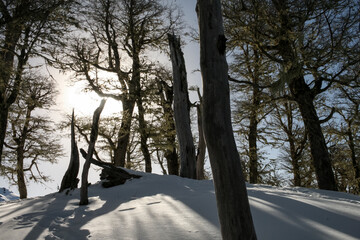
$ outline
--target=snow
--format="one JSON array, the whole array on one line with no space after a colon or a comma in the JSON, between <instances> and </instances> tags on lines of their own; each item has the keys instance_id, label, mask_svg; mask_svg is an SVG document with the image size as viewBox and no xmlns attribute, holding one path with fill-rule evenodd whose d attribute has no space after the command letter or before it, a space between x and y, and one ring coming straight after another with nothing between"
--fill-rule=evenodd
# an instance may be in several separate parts
<instances>
[{"instance_id":1,"label":"snow","mask_svg":"<svg viewBox=\"0 0 360 240\"><path fill-rule=\"evenodd\" d=\"M124 240L141 239L221 239L217 214L215 196L212 181L200 181L187 179L174 176L165 176L135 172L143 177L129 181L122 185L106 189L99 184L89 186L89 196L90 204L86 206L79 206L79 190L72 191L69 195L58 193L26 200L18 200L0 203L0 225L1 239L120 239ZM305 239L309 240L316 239L360 239L360 197L343 193L301 188L279 188L262 185L248 185L248 192L254 221L258 239Z\"/></svg>"},{"instance_id":2,"label":"snow","mask_svg":"<svg viewBox=\"0 0 360 240\"><path fill-rule=\"evenodd\" d=\"M9 201L19 199L19 197L17 196L11 191L6 188L0 187L0 202L7 201Z\"/></svg>"}]
</instances>

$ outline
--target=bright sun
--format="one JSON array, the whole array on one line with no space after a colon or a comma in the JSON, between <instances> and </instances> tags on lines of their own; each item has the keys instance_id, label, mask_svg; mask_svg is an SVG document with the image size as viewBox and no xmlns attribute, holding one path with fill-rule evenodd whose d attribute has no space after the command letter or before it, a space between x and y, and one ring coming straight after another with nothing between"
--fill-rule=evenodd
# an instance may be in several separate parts
<instances>
[{"instance_id":1,"label":"bright sun","mask_svg":"<svg viewBox=\"0 0 360 240\"><path fill-rule=\"evenodd\" d=\"M81 89L84 87L79 84L76 84L72 86L66 86L61 94L62 96L62 104L65 111L70 113L74 107L76 115L88 116L92 116L95 109L99 106L101 99L96 93L92 92L85 92ZM108 98L102 114L103 115L110 115L116 113L121 113L122 108L121 103L110 98Z\"/></svg>"}]
</instances>

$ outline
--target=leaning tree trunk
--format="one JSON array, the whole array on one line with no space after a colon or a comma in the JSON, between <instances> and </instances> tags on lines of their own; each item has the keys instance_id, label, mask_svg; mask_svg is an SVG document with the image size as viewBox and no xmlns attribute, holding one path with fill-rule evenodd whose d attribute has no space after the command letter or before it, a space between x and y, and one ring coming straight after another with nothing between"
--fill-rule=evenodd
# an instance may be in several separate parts
<instances>
[{"instance_id":1,"label":"leaning tree trunk","mask_svg":"<svg viewBox=\"0 0 360 240\"><path fill-rule=\"evenodd\" d=\"M62 180L61 185L59 192L61 192L65 190L66 189L72 189L70 190L77 188L77 187L79 180L77 177L79 170L79 153L77 144L75 138L75 136L74 109L72 113L71 128L71 151L70 162L67 170Z\"/></svg>"},{"instance_id":2,"label":"leaning tree trunk","mask_svg":"<svg viewBox=\"0 0 360 240\"><path fill-rule=\"evenodd\" d=\"M90 141L86 158L86 160L83 167L81 188L80 197L80 205L86 205L89 203L88 200L88 174L91 162L92 157L94 150L96 141L98 134L98 130L100 115L103 109L106 102L106 101L107 100L103 99L100 104L100 105L94 112L93 116L93 120L90 138Z\"/></svg>"},{"instance_id":3,"label":"leaning tree trunk","mask_svg":"<svg viewBox=\"0 0 360 240\"><path fill-rule=\"evenodd\" d=\"M179 143L180 149L180 156L181 160L180 169L180 177L186 177L196 179L196 163L195 148L192 135L190 123L190 105L188 93L188 88L184 57L180 47L180 39L174 35L168 34L168 38L170 47L170 54L173 68L174 108L175 125Z\"/></svg>"},{"instance_id":4,"label":"leaning tree trunk","mask_svg":"<svg viewBox=\"0 0 360 240\"><path fill-rule=\"evenodd\" d=\"M310 145L312 159L315 169L319 189L332 190L337 191L337 186L334 175L328 150L316 110L314 106L312 93L310 89L306 83L303 76L301 76L292 80L289 85L291 92L295 99L298 104L304 123L306 129L308 134Z\"/></svg>"},{"instance_id":5,"label":"leaning tree trunk","mask_svg":"<svg viewBox=\"0 0 360 240\"><path fill-rule=\"evenodd\" d=\"M224 34L220 0L197 0L197 10L200 32L200 62L203 81L203 124L205 137L212 169L219 217L223 239L245 239L247 240L256 239L256 234L252 219L245 182L242 170L240 158L235 143L231 121L230 103L228 79L228 67L225 54L226 40Z\"/></svg>"}]
</instances>

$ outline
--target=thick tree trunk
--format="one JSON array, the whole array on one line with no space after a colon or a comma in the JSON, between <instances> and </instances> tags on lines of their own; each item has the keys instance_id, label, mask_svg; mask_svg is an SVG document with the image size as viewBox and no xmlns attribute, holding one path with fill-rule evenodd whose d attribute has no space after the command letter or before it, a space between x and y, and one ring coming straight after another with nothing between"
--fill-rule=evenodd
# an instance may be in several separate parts
<instances>
[{"instance_id":1,"label":"thick tree trunk","mask_svg":"<svg viewBox=\"0 0 360 240\"><path fill-rule=\"evenodd\" d=\"M348 139L348 145L350 149L351 155L352 165L354 169L355 178L357 182L357 188L358 186L357 193L360 193L360 163L357 158L356 155L356 146L354 141L354 137L351 130L351 124L349 124L347 133Z\"/></svg>"},{"instance_id":2,"label":"thick tree trunk","mask_svg":"<svg viewBox=\"0 0 360 240\"><path fill-rule=\"evenodd\" d=\"M190 121L190 105L188 93L187 75L186 73L184 57L180 47L180 39L174 35L168 34L168 38L170 47L170 53L172 64L173 69L174 93L174 110L176 133L177 133L180 149L180 156L181 160L180 169L180 177L186 177L196 179L196 163L195 148L192 135Z\"/></svg>"},{"instance_id":3,"label":"thick tree trunk","mask_svg":"<svg viewBox=\"0 0 360 240\"><path fill-rule=\"evenodd\" d=\"M128 148L130 137L131 126L133 110L134 110L135 102L134 100L124 100L123 102L122 100L123 109L123 113L122 120L120 128L118 135L118 139L116 148L114 152L114 165L117 166L123 167L125 166L125 162L126 154Z\"/></svg>"},{"instance_id":4,"label":"thick tree trunk","mask_svg":"<svg viewBox=\"0 0 360 240\"><path fill-rule=\"evenodd\" d=\"M312 160L314 164L319 189L332 190L337 191L337 186L335 180L330 158L323 133L321 128L319 119L315 109L313 101L313 97L310 88L306 84L303 76L301 76L292 80L289 85L291 92L295 99L298 104L304 123L306 129L307 129L310 145L311 150Z\"/></svg>"},{"instance_id":5,"label":"thick tree trunk","mask_svg":"<svg viewBox=\"0 0 360 240\"><path fill-rule=\"evenodd\" d=\"M204 136L203 127L202 113L203 113L203 106L202 100L200 100L200 104L195 107L197 107L198 127L199 140L198 144L197 161L196 171L197 173L197 178L198 180L202 180L205 179L204 170L204 166L206 150L206 144Z\"/></svg>"},{"instance_id":6,"label":"thick tree trunk","mask_svg":"<svg viewBox=\"0 0 360 240\"><path fill-rule=\"evenodd\" d=\"M173 175L179 175L179 164L177 151L176 140L176 132L174 118L174 112L172 108L173 100L173 87L169 86L165 81L160 81L157 83L160 90L161 105L163 109L165 121L166 121L166 135L167 147L164 154L167 161L168 174Z\"/></svg>"},{"instance_id":7,"label":"thick tree trunk","mask_svg":"<svg viewBox=\"0 0 360 240\"><path fill-rule=\"evenodd\" d=\"M247 240L256 239L256 234L251 215L245 182L243 175L240 159L234 139L230 113L230 103L228 79L228 67L225 54L226 40L224 34L220 0L197 0L197 11L199 23L200 35L200 60L204 91L203 98L203 120L204 132L209 154L213 175L217 204L222 236L223 239L245 239Z\"/></svg>"},{"instance_id":8,"label":"thick tree trunk","mask_svg":"<svg viewBox=\"0 0 360 240\"><path fill-rule=\"evenodd\" d=\"M77 187L79 180L77 177L79 170L79 153L77 144L75 138L75 136L74 109L72 113L71 130L71 153L70 162L67 170L62 180L61 185L59 192L61 192L65 190L66 189L70 188L71 190L77 188Z\"/></svg>"},{"instance_id":9,"label":"thick tree trunk","mask_svg":"<svg viewBox=\"0 0 360 240\"><path fill-rule=\"evenodd\" d=\"M88 203L88 174L91 163L92 156L94 151L95 145L97 139L98 133L98 129L100 117L100 115L103 109L106 102L107 101L103 99L100 104L100 105L94 112L93 116L93 120L90 138L90 143L88 149L88 153L86 157L86 160L83 167L81 188L80 195L80 205L87 205Z\"/></svg>"}]
</instances>

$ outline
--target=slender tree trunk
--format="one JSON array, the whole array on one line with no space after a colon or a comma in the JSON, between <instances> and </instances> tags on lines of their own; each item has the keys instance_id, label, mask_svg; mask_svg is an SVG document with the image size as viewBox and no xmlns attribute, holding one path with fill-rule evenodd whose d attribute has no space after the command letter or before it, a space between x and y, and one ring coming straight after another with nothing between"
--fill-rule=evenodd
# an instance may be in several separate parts
<instances>
[{"instance_id":1,"label":"slender tree trunk","mask_svg":"<svg viewBox=\"0 0 360 240\"><path fill-rule=\"evenodd\" d=\"M257 127L258 123L256 118L257 118L256 110L255 107L257 106L252 106L254 107L251 112L250 115L250 121L248 138L249 144L249 149L250 169L250 183L256 184L259 180L258 164L257 143Z\"/></svg>"},{"instance_id":2,"label":"slender tree trunk","mask_svg":"<svg viewBox=\"0 0 360 240\"><path fill-rule=\"evenodd\" d=\"M23 146L18 146L17 151L17 166L16 170L17 174L17 182L20 199L24 199L27 198L27 189L25 180L24 169L24 157Z\"/></svg>"},{"instance_id":3,"label":"slender tree trunk","mask_svg":"<svg viewBox=\"0 0 360 240\"><path fill-rule=\"evenodd\" d=\"M222 236L223 239L245 239L247 240L256 239L256 234L251 215L245 182L243 175L240 159L235 143L231 121L230 103L228 79L228 68L225 51L226 45L226 39L224 35L223 24L220 0L197 0L197 11L199 23L200 35L200 62L204 88L203 99L203 120L204 132L209 154L213 175L217 204Z\"/></svg>"},{"instance_id":4,"label":"slender tree trunk","mask_svg":"<svg viewBox=\"0 0 360 240\"><path fill-rule=\"evenodd\" d=\"M196 179L196 163L195 148L192 135L190 123L190 105L188 93L187 75L186 73L184 57L180 47L180 40L174 35L168 34L168 38L170 47L170 53L172 64L173 69L174 95L174 106L175 126L180 148L180 177L186 177Z\"/></svg>"},{"instance_id":5,"label":"slender tree trunk","mask_svg":"<svg viewBox=\"0 0 360 240\"><path fill-rule=\"evenodd\" d=\"M145 163L145 171L151 173L152 171L151 160L151 156L148 147L147 143L148 137L148 132L145 119L144 117L145 113L145 109L144 109L141 97L141 93L137 100L138 113L139 121L140 143L140 147L144 157Z\"/></svg>"},{"instance_id":6,"label":"slender tree trunk","mask_svg":"<svg viewBox=\"0 0 360 240\"><path fill-rule=\"evenodd\" d=\"M198 128L199 140L198 144L197 161L196 172L197 170L197 178L198 180L202 180L205 179L204 170L204 166L206 150L206 144L204 136L203 127L202 112L203 114L203 104L201 100L200 103L200 104L196 106L197 110L198 122Z\"/></svg>"},{"instance_id":7,"label":"slender tree trunk","mask_svg":"<svg viewBox=\"0 0 360 240\"><path fill-rule=\"evenodd\" d=\"M31 116L31 112L33 111L35 106L31 105L33 106L28 106L26 110L25 121L23 127L21 131L21 136L18 138L14 138L14 140L17 144L16 150L17 158L17 166L16 170L17 174L17 180L18 188L21 200L22 199L27 198L27 189L25 180L24 167L24 148L28 133L30 120Z\"/></svg>"},{"instance_id":8,"label":"slender tree trunk","mask_svg":"<svg viewBox=\"0 0 360 240\"><path fill-rule=\"evenodd\" d=\"M293 96L298 104L304 123L306 130L307 128L310 145L311 150L312 160L314 164L318 185L320 189L331 190L337 191L337 186L335 180L330 158L323 133L321 128L319 119L315 109L313 101L313 97L310 88L306 84L303 76L301 76L292 80L289 85Z\"/></svg>"},{"instance_id":9,"label":"slender tree trunk","mask_svg":"<svg viewBox=\"0 0 360 240\"><path fill-rule=\"evenodd\" d=\"M293 174L293 178L294 186L296 186L300 187L301 185L300 164L299 166L300 156L300 154L297 154L295 146L295 144L293 136L290 136L289 138L290 152L292 167Z\"/></svg>"},{"instance_id":10,"label":"slender tree trunk","mask_svg":"<svg viewBox=\"0 0 360 240\"><path fill-rule=\"evenodd\" d=\"M90 138L90 143L88 148L88 152L86 158L86 160L83 167L81 188L80 195L80 205L86 205L89 203L88 200L88 174L91 163L92 156L94 151L95 145L97 139L98 133L98 129L100 117L100 115L103 109L106 102L107 101L103 99L100 104L100 105L94 112L93 116L93 120Z\"/></svg>"},{"instance_id":11,"label":"slender tree trunk","mask_svg":"<svg viewBox=\"0 0 360 240\"><path fill-rule=\"evenodd\" d=\"M79 157L79 153L77 144L75 138L75 136L74 109L72 113L71 128L71 151L70 162L67 170L62 180L61 185L59 192L61 192L68 188L73 189L77 188L77 187L79 180L77 177L79 170L79 164L80 166Z\"/></svg>"},{"instance_id":12,"label":"slender tree trunk","mask_svg":"<svg viewBox=\"0 0 360 240\"><path fill-rule=\"evenodd\" d=\"M291 103L287 102L285 105L287 121L287 127L284 126L284 129L287 135L288 140L290 148L290 154L292 167L293 175L293 180L294 186L298 186L299 187L301 186L301 182L300 167L299 162L301 158L301 152L303 151L305 144L301 144L304 146L300 146L299 150L297 152L296 146L295 137L293 134L293 110L291 106Z\"/></svg>"},{"instance_id":13,"label":"slender tree trunk","mask_svg":"<svg viewBox=\"0 0 360 240\"><path fill-rule=\"evenodd\" d=\"M5 140L7 127L8 117L8 108L3 106L5 104L0 104L0 165L1 167L2 159L2 155L3 147Z\"/></svg>"}]
</instances>

